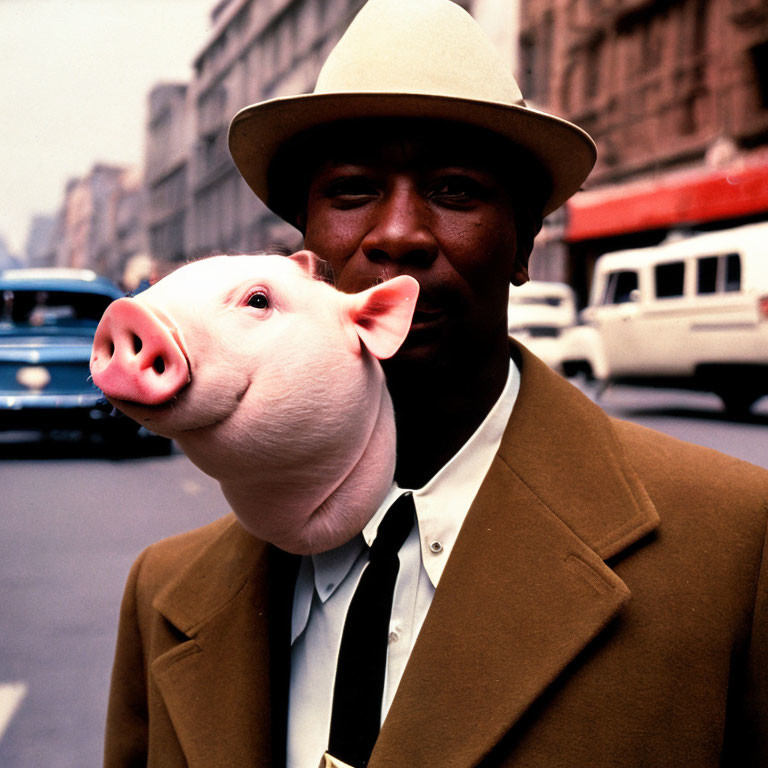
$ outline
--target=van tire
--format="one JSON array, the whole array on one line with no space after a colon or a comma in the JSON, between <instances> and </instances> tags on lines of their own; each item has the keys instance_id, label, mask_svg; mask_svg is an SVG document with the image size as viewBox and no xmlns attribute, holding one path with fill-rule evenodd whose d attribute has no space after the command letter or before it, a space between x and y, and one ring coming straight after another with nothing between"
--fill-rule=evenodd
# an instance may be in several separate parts
<instances>
[{"instance_id":1,"label":"van tire","mask_svg":"<svg viewBox=\"0 0 768 768\"><path fill-rule=\"evenodd\" d=\"M755 403L763 395L735 390L716 392L721 400L725 411L728 416L738 419L742 419L748 417L752 407Z\"/></svg>"},{"instance_id":2,"label":"van tire","mask_svg":"<svg viewBox=\"0 0 768 768\"><path fill-rule=\"evenodd\" d=\"M590 382L594 380L594 375L591 364L586 360L570 360L562 362L562 371L565 378L583 377L583 381Z\"/></svg>"}]
</instances>

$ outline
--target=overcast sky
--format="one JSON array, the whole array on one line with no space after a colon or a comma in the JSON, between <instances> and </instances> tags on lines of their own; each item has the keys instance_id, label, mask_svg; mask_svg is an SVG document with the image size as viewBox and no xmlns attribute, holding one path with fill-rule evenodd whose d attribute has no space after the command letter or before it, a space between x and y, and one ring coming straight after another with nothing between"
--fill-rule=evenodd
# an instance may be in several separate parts
<instances>
[{"instance_id":1,"label":"overcast sky","mask_svg":"<svg viewBox=\"0 0 768 768\"><path fill-rule=\"evenodd\" d=\"M13 251L20 254L25 244L30 216L35 213L53 213L61 203L68 178L85 175L95 162L126 164L142 162L147 91L158 81L190 81L192 60L205 42L210 29L209 12L217 0L0 0L0 233Z\"/></svg>"}]
</instances>

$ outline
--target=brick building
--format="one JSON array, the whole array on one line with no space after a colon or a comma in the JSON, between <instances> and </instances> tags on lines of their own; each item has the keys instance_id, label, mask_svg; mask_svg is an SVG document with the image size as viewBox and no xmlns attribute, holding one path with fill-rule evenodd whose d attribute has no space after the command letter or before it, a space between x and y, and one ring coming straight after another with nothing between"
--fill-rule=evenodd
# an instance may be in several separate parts
<instances>
[{"instance_id":1,"label":"brick building","mask_svg":"<svg viewBox=\"0 0 768 768\"><path fill-rule=\"evenodd\" d=\"M583 192L579 193L555 222L544 232L544 262L555 276L573 283L584 300L594 260L601 253L623 247L657 243L675 228L718 228L768 217L768 4L763 0L522 0L519 77L523 92L532 103L576 122L590 132L598 144L599 161Z\"/></svg>"}]
</instances>

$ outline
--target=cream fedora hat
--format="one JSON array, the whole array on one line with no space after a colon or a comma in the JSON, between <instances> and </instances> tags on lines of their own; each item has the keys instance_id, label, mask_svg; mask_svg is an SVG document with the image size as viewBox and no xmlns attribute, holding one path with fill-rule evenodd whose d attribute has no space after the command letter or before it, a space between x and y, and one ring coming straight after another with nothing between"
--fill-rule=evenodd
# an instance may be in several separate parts
<instances>
[{"instance_id":1,"label":"cream fedora hat","mask_svg":"<svg viewBox=\"0 0 768 768\"><path fill-rule=\"evenodd\" d=\"M314 93L272 99L244 108L234 116L229 131L229 147L236 166L256 195L280 215L270 198L268 169L279 148L288 140L309 129L335 121L368 117L405 117L443 119L484 128L530 151L551 175L552 189L543 213L554 211L579 189L597 159L595 145L587 133L570 122L528 107L512 74L498 52L472 17L452 0L368 0L324 63Z\"/></svg>"}]
</instances>

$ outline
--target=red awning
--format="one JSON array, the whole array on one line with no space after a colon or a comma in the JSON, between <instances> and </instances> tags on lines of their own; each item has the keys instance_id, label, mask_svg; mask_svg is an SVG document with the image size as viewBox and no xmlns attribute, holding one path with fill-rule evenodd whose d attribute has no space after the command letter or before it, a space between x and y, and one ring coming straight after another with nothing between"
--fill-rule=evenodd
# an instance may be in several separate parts
<instances>
[{"instance_id":1,"label":"red awning","mask_svg":"<svg viewBox=\"0 0 768 768\"><path fill-rule=\"evenodd\" d=\"M656 179L583 191L574 196L567 204L566 242L573 242L672 226L739 217L768 212L768 153L761 152L726 168L670 172Z\"/></svg>"}]
</instances>

